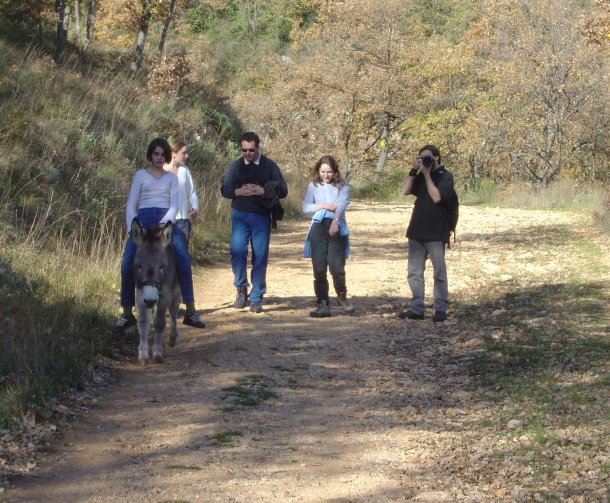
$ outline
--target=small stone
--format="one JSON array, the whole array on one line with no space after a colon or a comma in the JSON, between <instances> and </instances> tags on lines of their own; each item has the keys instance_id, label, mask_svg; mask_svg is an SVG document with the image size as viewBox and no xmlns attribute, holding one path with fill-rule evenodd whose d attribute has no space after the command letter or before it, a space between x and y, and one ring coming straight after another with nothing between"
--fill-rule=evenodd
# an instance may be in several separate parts
<instances>
[{"instance_id":1,"label":"small stone","mask_svg":"<svg viewBox=\"0 0 610 503\"><path fill-rule=\"evenodd\" d=\"M509 429L513 430L518 429L523 427L523 421L515 419L508 421L507 426Z\"/></svg>"},{"instance_id":2,"label":"small stone","mask_svg":"<svg viewBox=\"0 0 610 503\"><path fill-rule=\"evenodd\" d=\"M431 491L420 493L415 496L415 501L420 501L434 503L441 503L454 501L454 499L450 493L445 491Z\"/></svg>"},{"instance_id":3,"label":"small stone","mask_svg":"<svg viewBox=\"0 0 610 503\"><path fill-rule=\"evenodd\" d=\"M498 497L502 498L506 496L508 492L506 488L500 488L495 491L495 496Z\"/></svg>"},{"instance_id":4,"label":"small stone","mask_svg":"<svg viewBox=\"0 0 610 503\"><path fill-rule=\"evenodd\" d=\"M458 416L463 412L457 409L449 408L445 410L445 416L449 418L454 418Z\"/></svg>"}]
</instances>

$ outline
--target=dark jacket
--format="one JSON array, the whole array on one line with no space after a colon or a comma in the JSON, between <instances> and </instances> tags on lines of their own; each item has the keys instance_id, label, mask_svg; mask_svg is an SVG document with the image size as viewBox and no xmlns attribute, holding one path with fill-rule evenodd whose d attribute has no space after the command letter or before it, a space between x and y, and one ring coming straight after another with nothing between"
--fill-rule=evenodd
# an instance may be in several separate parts
<instances>
[{"instance_id":1,"label":"dark jacket","mask_svg":"<svg viewBox=\"0 0 610 503\"><path fill-rule=\"evenodd\" d=\"M222 196L232 200L231 207L236 210L253 213L270 214L270 207L268 201L264 201L262 196L253 196L235 197L235 190L248 183L255 183L265 188L267 181L274 181L278 183L275 189L278 200L284 198L288 195L287 185L279 168L276 163L267 157L261 154L258 166L253 163L246 165L243 157L233 162L224 177L221 192Z\"/></svg>"},{"instance_id":2,"label":"dark jacket","mask_svg":"<svg viewBox=\"0 0 610 503\"><path fill-rule=\"evenodd\" d=\"M270 180L265 183L264 187L265 193L261 196L263 205L268 208L272 219L272 229L277 229L277 221L283 219L284 214L284 210L279 200L277 189L279 185L278 181Z\"/></svg>"},{"instance_id":3,"label":"dark jacket","mask_svg":"<svg viewBox=\"0 0 610 503\"><path fill-rule=\"evenodd\" d=\"M410 239L414 239L422 241L441 241L447 243L449 239L449 228L447 204L454 187L453 175L442 166L430 173L432 180L440 192L441 200L438 204L433 201L428 192L423 174L419 173L413 182L411 193L416 197L415 203L406 235Z\"/></svg>"}]
</instances>

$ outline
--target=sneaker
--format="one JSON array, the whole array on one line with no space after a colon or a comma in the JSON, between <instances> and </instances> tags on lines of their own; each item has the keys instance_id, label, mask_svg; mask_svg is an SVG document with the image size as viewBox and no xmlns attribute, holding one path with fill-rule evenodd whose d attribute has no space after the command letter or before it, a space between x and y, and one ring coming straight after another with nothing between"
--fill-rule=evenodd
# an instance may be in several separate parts
<instances>
[{"instance_id":1,"label":"sneaker","mask_svg":"<svg viewBox=\"0 0 610 503\"><path fill-rule=\"evenodd\" d=\"M347 299L345 294L339 294L337 298L337 303L343 310L345 314L350 314L354 313L354 307L352 303Z\"/></svg>"},{"instance_id":2,"label":"sneaker","mask_svg":"<svg viewBox=\"0 0 610 503\"><path fill-rule=\"evenodd\" d=\"M251 302L250 311L254 313L259 313L263 312L263 308L261 302L257 301L253 301Z\"/></svg>"},{"instance_id":3,"label":"sneaker","mask_svg":"<svg viewBox=\"0 0 610 503\"><path fill-rule=\"evenodd\" d=\"M410 310L407 311L402 313L398 316L402 319L421 320L425 319L424 318L424 314L419 314L414 312Z\"/></svg>"},{"instance_id":4,"label":"sneaker","mask_svg":"<svg viewBox=\"0 0 610 503\"><path fill-rule=\"evenodd\" d=\"M129 328L133 326L137 325L137 320L135 316L127 317L120 315L118 318L116 323L112 330L114 334L122 333Z\"/></svg>"},{"instance_id":5,"label":"sneaker","mask_svg":"<svg viewBox=\"0 0 610 503\"><path fill-rule=\"evenodd\" d=\"M319 301L315 310L310 312L310 316L314 318L320 318L331 317L331 313L329 304L328 300Z\"/></svg>"},{"instance_id":6,"label":"sneaker","mask_svg":"<svg viewBox=\"0 0 610 503\"><path fill-rule=\"evenodd\" d=\"M183 324L197 328L205 328L205 324L201 319L198 313L194 312L193 313L189 313L185 314L183 321Z\"/></svg>"},{"instance_id":7,"label":"sneaker","mask_svg":"<svg viewBox=\"0 0 610 503\"><path fill-rule=\"evenodd\" d=\"M236 309L242 309L246 307L247 299L247 288L245 287L238 287L236 297L233 306Z\"/></svg>"},{"instance_id":8,"label":"sneaker","mask_svg":"<svg viewBox=\"0 0 610 503\"><path fill-rule=\"evenodd\" d=\"M435 311L434 315L433 316L433 322L443 322L447 320L447 313L442 311Z\"/></svg>"}]
</instances>

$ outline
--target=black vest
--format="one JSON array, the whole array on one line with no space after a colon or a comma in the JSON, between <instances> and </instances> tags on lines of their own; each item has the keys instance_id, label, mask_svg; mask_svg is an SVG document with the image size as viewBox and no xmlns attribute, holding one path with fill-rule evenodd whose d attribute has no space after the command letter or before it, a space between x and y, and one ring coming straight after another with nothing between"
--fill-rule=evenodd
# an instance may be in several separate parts
<instances>
[{"instance_id":1,"label":"black vest","mask_svg":"<svg viewBox=\"0 0 610 503\"><path fill-rule=\"evenodd\" d=\"M271 166L262 154L258 165L251 163L247 165L243 157L237 161L238 165L235 171L233 183L235 188L239 188L248 183L255 183L263 187L267 181L272 180L273 175ZM262 203L262 196L245 196L233 199L231 206L234 209L242 211L254 213L269 214L270 212L269 208Z\"/></svg>"}]
</instances>

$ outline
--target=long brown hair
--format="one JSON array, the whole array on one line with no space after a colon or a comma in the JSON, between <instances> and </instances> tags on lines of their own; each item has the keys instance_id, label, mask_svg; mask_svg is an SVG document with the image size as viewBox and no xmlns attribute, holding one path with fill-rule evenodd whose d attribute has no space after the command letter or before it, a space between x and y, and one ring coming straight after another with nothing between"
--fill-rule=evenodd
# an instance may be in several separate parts
<instances>
[{"instance_id":1,"label":"long brown hair","mask_svg":"<svg viewBox=\"0 0 610 503\"><path fill-rule=\"evenodd\" d=\"M182 148L186 146L186 144L182 141L178 139L173 139L169 141L169 144L173 153L178 153Z\"/></svg>"},{"instance_id":2,"label":"long brown hair","mask_svg":"<svg viewBox=\"0 0 610 503\"><path fill-rule=\"evenodd\" d=\"M331 156L327 155L321 157L316 163L313 170L312 175L312 182L316 185L323 183L322 179L320 176L319 171L322 165L326 164L330 166L333 174L330 182L334 187L339 187L345 184L344 180L342 179L340 175L337 161Z\"/></svg>"}]
</instances>

